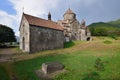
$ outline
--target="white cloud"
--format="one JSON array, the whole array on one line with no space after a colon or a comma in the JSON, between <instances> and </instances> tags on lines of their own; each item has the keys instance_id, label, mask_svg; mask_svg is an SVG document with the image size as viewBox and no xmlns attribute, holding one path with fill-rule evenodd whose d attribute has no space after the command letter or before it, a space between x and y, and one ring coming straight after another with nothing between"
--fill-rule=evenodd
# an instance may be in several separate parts
<instances>
[{"instance_id":1,"label":"white cloud","mask_svg":"<svg viewBox=\"0 0 120 80\"><path fill-rule=\"evenodd\" d=\"M51 9L52 9L56 7L59 1L60 0L41 0L43 1L39 0L9 0L13 5L15 10L17 11L17 15L20 16L21 16L21 14L23 10L22 10L24 7L24 12L29 14L42 17L46 14L48 14L50 8Z\"/></svg>"},{"instance_id":2,"label":"white cloud","mask_svg":"<svg viewBox=\"0 0 120 80\"><path fill-rule=\"evenodd\" d=\"M43 18L47 17L44 15L47 15L50 9L54 9L58 4L60 0L41 0L43 1L39 0L9 0L9 1L13 6L13 7L17 14L15 15L10 15L5 12L1 12L3 16L2 15L2 19L0 19L0 20L4 20L2 22L3 24L7 24L9 26L15 26L11 28L15 29L15 32L18 37L19 33L18 35L19 32L18 31L21 17L22 17L23 8L24 8L24 12L28 14L35 15L33 16L38 16Z\"/></svg>"},{"instance_id":3,"label":"white cloud","mask_svg":"<svg viewBox=\"0 0 120 80\"><path fill-rule=\"evenodd\" d=\"M7 13L7 12L0 10L0 24L4 24L12 28L13 29L14 29L14 25L13 27L14 24L15 19L16 21L16 17Z\"/></svg>"}]
</instances>

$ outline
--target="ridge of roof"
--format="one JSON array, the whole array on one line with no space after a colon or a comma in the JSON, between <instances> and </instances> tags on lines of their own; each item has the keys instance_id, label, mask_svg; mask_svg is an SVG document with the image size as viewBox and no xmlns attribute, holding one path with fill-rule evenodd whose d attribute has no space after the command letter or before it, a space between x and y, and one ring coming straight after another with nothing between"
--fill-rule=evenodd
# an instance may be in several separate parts
<instances>
[{"instance_id":1,"label":"ridge of roof","mask_svg":"<svg viewBox=\"0 0 120 80\"><path fill-rule=\"evenodd\" d=\"M61 26L57 23L53 21L49 20L47 20L34 16L24 13L23 14L26 18L29 24L32 25L46 28L54 29L63 31L63 27Z\"/></svg>"}]
</instances>

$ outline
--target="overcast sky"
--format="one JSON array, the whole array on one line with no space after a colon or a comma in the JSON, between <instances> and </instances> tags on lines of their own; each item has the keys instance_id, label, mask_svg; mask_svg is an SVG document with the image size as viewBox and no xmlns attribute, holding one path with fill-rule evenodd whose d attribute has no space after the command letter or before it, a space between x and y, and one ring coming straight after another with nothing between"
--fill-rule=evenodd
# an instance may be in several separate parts
<instances>
[{"instance_id":1,"label":"overcast sky","mask_svg":"<svg viewBox=\"0 0 120 80\"><path fill-rule=\"evenodd\" d=\"M88 25L94 22L100 22L98 21L107 22L113 20L119 19L120 17L120 0L0 0L0 24L2 24L10 26L15 31L16 35L19 35L19 28L22 12L24 11L25 13L40 17L41 18L47 19L47 15L49 11L51 12L52 16L52 20L56 21L62 19L63 19L63 15L68 8L70 8L74 11L73 12L77 14L77 18L80 22L84 18L87 24Z\"/></svg>"}]
</instances>

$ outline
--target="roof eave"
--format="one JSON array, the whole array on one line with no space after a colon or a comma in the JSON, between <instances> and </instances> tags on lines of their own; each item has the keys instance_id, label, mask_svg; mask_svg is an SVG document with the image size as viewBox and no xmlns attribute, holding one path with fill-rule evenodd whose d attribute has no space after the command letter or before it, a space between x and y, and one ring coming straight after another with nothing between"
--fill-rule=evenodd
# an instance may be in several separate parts
<instances>
[{"instance_id":1,"label":"roof eave","mask_svg":"<svg viewBox=\"0 0 120 80\"><path fill-rule=\"evenodd\" d=\"M30 24L28 25L33 26L34 26L38 27L51 29L61 31L63 31L63 29L57 29L46 27L36 25Z\"/></svg>"}]
</instances>

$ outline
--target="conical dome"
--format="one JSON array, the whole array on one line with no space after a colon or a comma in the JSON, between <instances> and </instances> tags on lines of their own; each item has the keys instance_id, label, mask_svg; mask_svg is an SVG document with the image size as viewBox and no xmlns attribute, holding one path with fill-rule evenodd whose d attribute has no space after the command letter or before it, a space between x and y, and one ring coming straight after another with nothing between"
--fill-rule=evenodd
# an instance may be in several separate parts
<instances>
[{"instance_id":1,"label":"conical dome","mask_svg":"<svg viewBox=\"0 0 120 80\"><path fill-rule=\"evenodd\" d=\"M70 8L64 13L67 14L75 14Z\"/></svg>"},{"instance_id":2,"label":"conical dome","mask_svg":"<svg viewBox=\"0 0 120 80\"><path fill-rule=\"evenodd\" d=\"M70 8L64 13L63 18L64 16L64 20L68 20L69 18L69 20L74 19L76 19L76 15Z\"/></svg>"}]
</instances>

